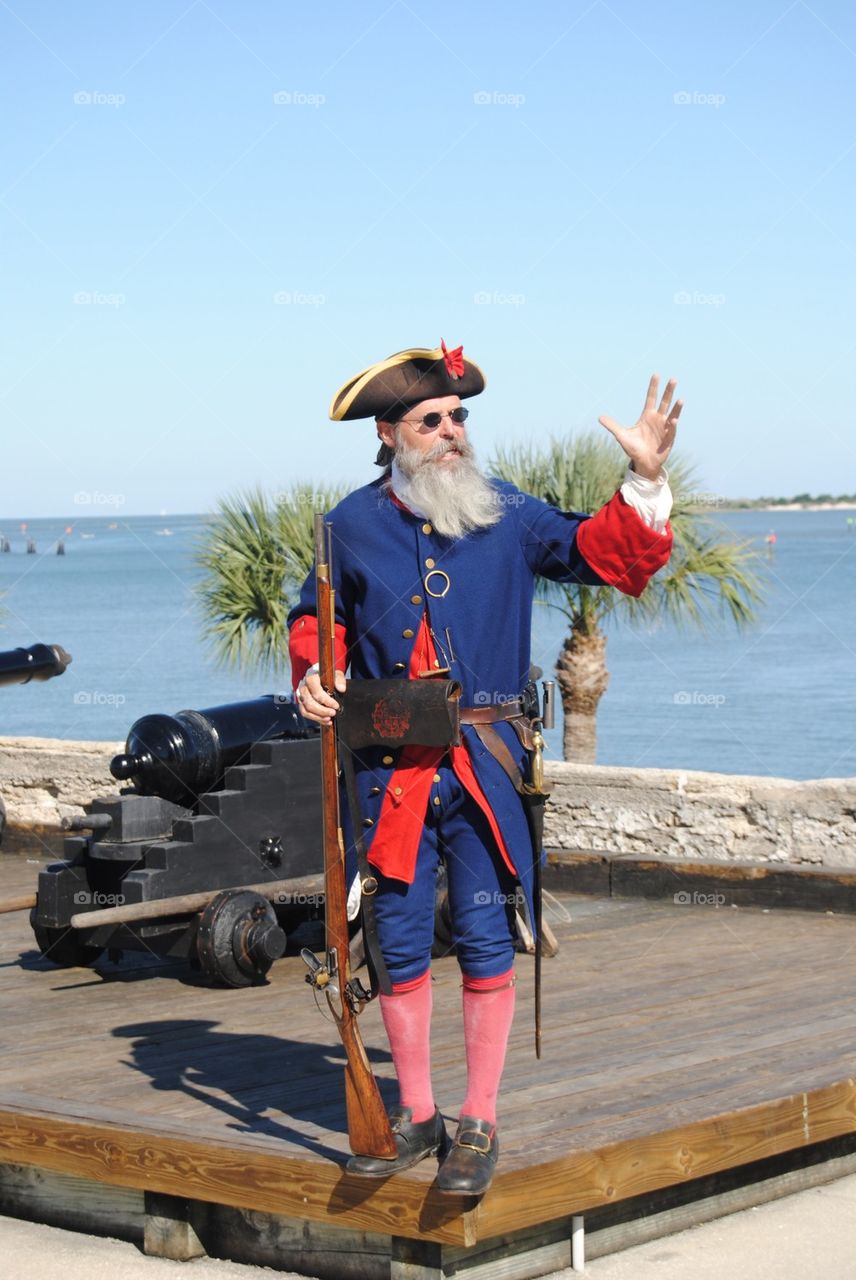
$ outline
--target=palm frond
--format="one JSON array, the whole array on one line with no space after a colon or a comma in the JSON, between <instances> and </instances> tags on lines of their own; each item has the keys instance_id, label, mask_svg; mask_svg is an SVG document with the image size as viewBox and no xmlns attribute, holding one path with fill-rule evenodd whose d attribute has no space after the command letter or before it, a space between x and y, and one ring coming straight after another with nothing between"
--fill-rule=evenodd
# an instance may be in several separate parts
<instances>
[{"instance_id":1,"label":"palm frond","mask_svg":"<svg viewBox=\"0 0 856 1280\"><path fill-rule=\"evenodd\" d=\"M753 622L762 595L761 578L754 568L751 544L733 539L728 531L715 525L706 512L694 466L678 455L671 456L667 469L674 503L670 519L675 541L670 563L653 578L639 599L605 588L538 580L539 599L567 616L573 629L590 632L602 629L613 616L635 621L664 616L682 626L706 629L715 621L729 620L740 628ZM594 513L610 499L624 478L627 458L617 453L613 439L591 432L561 438L551 437L544 446L520 445L496 452L491 464L491 472L564 511Z\"/></svg>"},{"instance_id":2,"label":"palm frond","mask_svg":"<svg viewBox=\"0 0 856 1280\"><path fill-rule=\"evenodd\" d=\"M332 508L344 494L345 490L299 484L271 499L258 488L223 499L197 550L196 560L205 572L198 591L203 615L203 633L217 660L222 666L243 671L279 673L288 667L287 615L314 560L314 512Z\"/></svg>"}]
</instances>

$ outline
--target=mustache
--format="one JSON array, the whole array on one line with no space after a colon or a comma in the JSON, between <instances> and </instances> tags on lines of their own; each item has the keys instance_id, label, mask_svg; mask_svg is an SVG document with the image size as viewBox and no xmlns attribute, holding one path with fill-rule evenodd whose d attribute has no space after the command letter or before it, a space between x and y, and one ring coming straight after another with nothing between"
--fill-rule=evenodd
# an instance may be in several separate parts
<instances>
[{"instance_id":1,"label":"mustache","mask_svg":"<svg viewBox=\"0 0 856 1280\"><path fill-rule=\"evenodd\" d=\"M454 453L464 458L471 458L475 455L473 448L465 438L457 440L440 440L422 455L421 466L444 456L449 453Z\"/></svg>"}]
</instances>

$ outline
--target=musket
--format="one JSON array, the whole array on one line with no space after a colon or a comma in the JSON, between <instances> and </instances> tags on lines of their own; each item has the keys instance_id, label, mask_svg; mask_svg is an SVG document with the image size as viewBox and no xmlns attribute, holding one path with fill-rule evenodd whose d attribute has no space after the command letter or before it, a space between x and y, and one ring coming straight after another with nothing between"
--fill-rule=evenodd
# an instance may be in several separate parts
<instances>
[{"instance_id":1,"label":"musket","mask_svg":"<svg viewBox=\"0 0 856 1280\"><path fill-rule=\"evenodd\" d=\"M310 970L305 980L324 995L339 1031L346 1055L345 1092L349 1143L353 1154L394 1159L398 1153L385 1108L357 1026L357 1016L370 997L359 981L352 978L350 970L345 853L339 805L337 732L335 718L320 729L325 893L325 958L323 962L306 948L300 953ZM319 676L324 690L335 697L335 596L332 581L329 529L322 514L316 514L314 527L319 651Z\"/></svg>"},{"instance_id":2,"label":"musket","mask_svg":"<svg viewBox=\"0 0 856 1280\"><path fill-rule=\"evenodd\" d=\"M535 989L535 1046L536 1058L540 1059L542 1046L542 958L543 954L542 887L541 855L543 840L544 810L550 789L545 784L543 768L544 728L552 728L554 723L553 705L554 681L543 681L543 712L533 718L533 748L531 760L531 781L522 785L524 806L533 846L533 899L534 907L533 930L535 937L534 983Z\"/></svg>"}]
</instances>

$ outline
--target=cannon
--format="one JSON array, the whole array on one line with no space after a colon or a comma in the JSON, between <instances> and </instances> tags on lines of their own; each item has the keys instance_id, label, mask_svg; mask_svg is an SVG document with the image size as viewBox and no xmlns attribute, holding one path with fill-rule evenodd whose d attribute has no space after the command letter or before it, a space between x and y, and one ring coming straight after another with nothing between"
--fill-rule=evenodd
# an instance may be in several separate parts
<instances>
[{"instance_id":1,"label":"cannon","mask_svg":"<svg viewBox=\"0 0 856 1280\"><path fill-rule=\"evenodd\" d=\"M110 762L111 775L127 785L119 794L96 799L80 814L65 820L64 860L41 870L31 922L38 947L48 959L62 966L89 965L106 951L118 963L126 951L187 960L217 984L239 987L262 983L274 960L284 954L289 932L323 914L319 730L302 718L291 698L273 695L212 708L142 716L130 729L124 750Z\"/></svg>"},{"instance_id":2,"label":"cannon","mask_svg":"<svg viewBox=\"0 0 856 1280\"><path fill-rule=\"evenodd\" d=\"M27 648L21 647L11 650L0 652L0 686L28 683L32 681L44 681L63 674L73 659L60 645L50 645L38 643Z\"/></svg>"},{"instance_id":3,"label":"cannon","mask_svg":"<svg viewBox=\"0 0 856 1280\"><path fill-rule=\"evenodd\" d=\"M28 683L32 681L44 681L63 674L73 659L60 645L50 645L38 643L27 648L21 647L11 650L0 652L0 686ZM6 822L6 810L2 797L0 797L0 840L2 840Z\"/></svg>"}]
</instances>

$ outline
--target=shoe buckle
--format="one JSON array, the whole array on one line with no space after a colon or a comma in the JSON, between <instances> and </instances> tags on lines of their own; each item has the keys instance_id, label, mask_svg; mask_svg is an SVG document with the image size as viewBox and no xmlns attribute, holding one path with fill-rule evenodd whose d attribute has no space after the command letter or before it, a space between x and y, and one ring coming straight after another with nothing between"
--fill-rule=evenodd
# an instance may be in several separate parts
<instances>
[{"instance_id":1,"label":"shoe buckle","mask_svg":"<svg viewBox=\"0 0 856 1280\"><path fill-rule=\"evenodd\" d=\"M474 1150L481 1154L486 1155L490 1153L491 1145L491 1136L485 1133L473 1130L463 1132L456 1140L455 1145Z\"/></svg>"}]
</instances>

